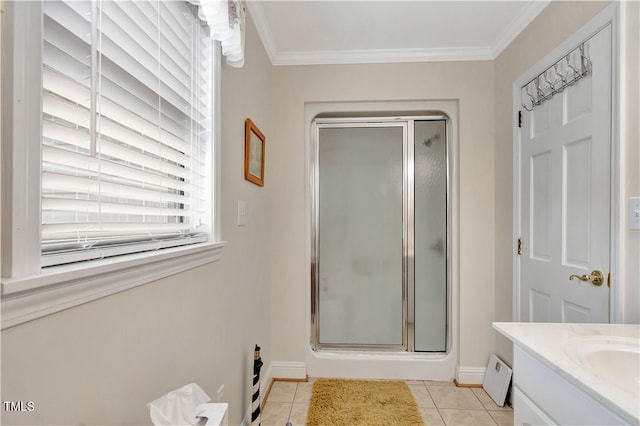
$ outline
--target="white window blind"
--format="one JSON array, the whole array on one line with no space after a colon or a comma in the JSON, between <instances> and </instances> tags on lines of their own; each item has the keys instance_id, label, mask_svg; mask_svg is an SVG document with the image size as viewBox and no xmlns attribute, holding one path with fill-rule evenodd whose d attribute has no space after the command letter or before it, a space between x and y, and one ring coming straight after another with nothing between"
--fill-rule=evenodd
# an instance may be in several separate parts
<instances>
[{"instance_id":1,"label":"white window blind","mask_svg":"<svg viewBox=\"0 0 640 426\"><path fill-rule=\"evenodd\" d=\"M211 226L211 193L212 49L208 27L198 19L196 6L183 1L43 1L43 99L42 122L42 267L207 241Z\"/></svg>"}]
</instances>

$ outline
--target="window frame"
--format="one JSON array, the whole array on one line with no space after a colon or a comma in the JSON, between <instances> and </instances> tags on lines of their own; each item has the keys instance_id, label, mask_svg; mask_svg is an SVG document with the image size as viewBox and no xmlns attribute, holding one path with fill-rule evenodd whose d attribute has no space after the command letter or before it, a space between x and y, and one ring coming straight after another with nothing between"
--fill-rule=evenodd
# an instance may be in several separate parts
<instances>
[{"instance_id":1,"label":"window frame","mask_svg":"<svg viewBox=\"0 0 640 426\"><path fill-rule=\"evenodd\" d=\"M64 265L41 268L41 205L42 63L42 2L3 2L2 25L2 123L1 232L2 287L1 292L1 330L6 328L191 269L221 259L226 242L221 240L220 223L220 85L221 58L219 42L212 42L213 98L212 139L211 231L208 242Z\"/></svg>"}]
</instances>

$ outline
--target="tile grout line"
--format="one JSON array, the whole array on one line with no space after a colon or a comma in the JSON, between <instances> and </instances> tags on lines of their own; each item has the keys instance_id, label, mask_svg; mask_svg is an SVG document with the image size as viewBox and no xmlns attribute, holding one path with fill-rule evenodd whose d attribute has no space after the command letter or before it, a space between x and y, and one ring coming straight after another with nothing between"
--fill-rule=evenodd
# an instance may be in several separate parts
<instances>
[{"instance_id":1,"label":"tile grout line","mask_svg":"<svg viewBox=\"0 0 640 426\"><path fill-rule=\"evenodd\" d=\"M427 392L427 395L430 399L433 405L433 406L437 408L435 402L435 401L432 396L425 381L423 381L423 385L425 388Z\"/></svg>"},{"instance_id":2,"label":"tile grout line","mask_svg":"<svg viewBox=\"0 0 640 426\"><path fill-rule=\"evenodd\" d=\"M484 404L476 394L473 390L471 390L471 394L475 397L483 408L484 410L488 412L488 410L486 406Z\"/></svg>"},{"instance_id":3,"label":"tile grout line","mask_svg":"<svg viewBox=\"0 0 640 426\"><path fill-rule=\"evenodd\" d=\"M461 409L455 409L451 408L451 410L456 410L483 411L487 414L493 423L497 426L498 422L494 418L489 411L484 405L477 395L470 389L471 394L476 398L482 408L476 409L469 408ZM432 396L428 386L427 386L425 382L425 387L426 387L429 395L433 401L437 411L444 425L447 426L443 416L440 410L442 409L436 405L435 401ZM447 408L442 408L443 410Z\"/></svg>"},{"instance_id":4,"label":"tile grout line","mask_svg":"<svg viewBox=\"0 0 640 426\"><path fill-rule=\"evenodd\" d=\"M489 411L480 399L472 389L471 391L472 395L475 397L483 408L484 410L492 421L493 421L495 425L498 425L497 421L495 420Z\"/></svg>"},{"instance_id":5,"label":"tile grout line","mask_svg":"<svg viewBox=\"0 0 640 426\"><path fill-rule=\"evenodd\" d=\"M427 393L431 399L438 415L442 423L442 424L446 426L446 424L442 415L439 408L437 406L435 402L435 400L431 394L431 393L427 384L423 380L423 383L426 389L427 389Z\"/></svg>"},{"instance_id":6,"label":"tile grout line","mask_svg":"<svg viewBox=\"0 0 640 426\"><path fill-rule=\"evenodd\" d=\"M291 422L291 415L293 407L293 401L290 405L289 413L287 417L287 421L290 422Z\"/></svg>"},{"instance_id":7,"label":"tile grout line","mask_svg":"<svg viewBox=\"0 0 640 426\"><path fill-rule=\"evenodd\" d=\"M291 422L291 414L293 409L293 405L295 401L295 399L298 389L298 385L296 382L296 388L294 392L293 399L290 406L289 413L287 419L288 422Z\"/></svg>"},{"instance_id":8,"label":"tile grout line","mask_svg":"<svg viewBox=\"0 0 640 426\"><path fill-rule=\"evenodd\" d=\"M440 409L436 407L436 410L443 424L444 425L446 426L446 424L444 420L444 418L440 412Z\"/></svg>"}]
</instances>

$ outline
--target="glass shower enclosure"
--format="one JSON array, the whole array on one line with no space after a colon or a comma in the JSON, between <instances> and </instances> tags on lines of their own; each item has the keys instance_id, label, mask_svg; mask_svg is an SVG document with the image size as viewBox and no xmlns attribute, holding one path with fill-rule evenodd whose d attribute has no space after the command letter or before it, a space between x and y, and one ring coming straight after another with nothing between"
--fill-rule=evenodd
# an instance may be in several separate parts
<instances>
[{"instance_id":1,"label":"glass shower enclosure","mask_svg":"<svg viewBox=\"0 0 640 426\"><path fill-rule=\"evenodd\" d=\"M419 352L445 352L447 348L447 274L448 242L447 222L448 186L447 145L447 117L434 115L415 117L346 118L318 118L313 122L312 201L312 346L316 349L380 350Z\"/></svg>"}]
</instances>

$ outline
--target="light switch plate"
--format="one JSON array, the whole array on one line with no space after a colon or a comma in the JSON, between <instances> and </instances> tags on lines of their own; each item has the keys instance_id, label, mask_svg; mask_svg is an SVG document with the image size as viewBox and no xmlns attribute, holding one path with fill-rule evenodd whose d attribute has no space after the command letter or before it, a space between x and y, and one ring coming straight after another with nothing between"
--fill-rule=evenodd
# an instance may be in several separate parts
<instances>
[{"instance_id":1,"label":"light switch plate","mask_svg":"<svg viewBox=\"0 0 640 426\"><path fill-rule=\"evenodd\" d=\"M246 204L244 201L240 200L238 201L237 216L237 225L240 226L245 226L246 224Z\"/></svg>"},{"instance_id":2,"label":"light switch plate","mask_svg":"<svg viewBox=\"0 0 640 426\"><path fill-rule=\"evenodd\" d=\"M640 230L640 197L631 197L629 200L629 228L632 229Z\"/></svg>"}]
</instances>

